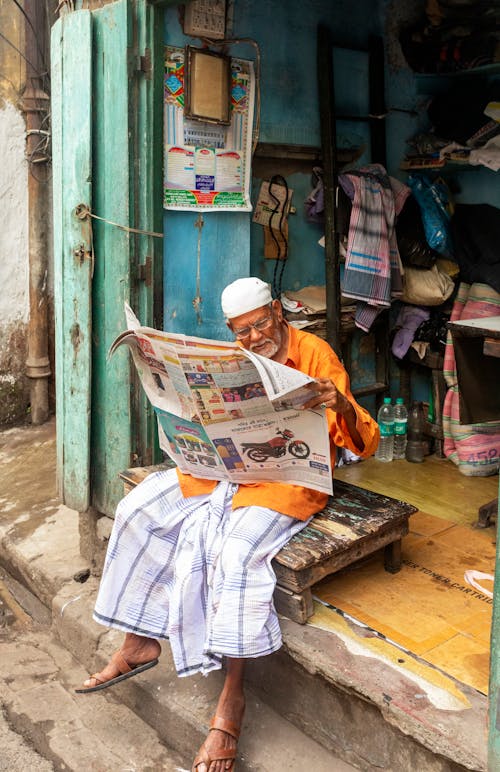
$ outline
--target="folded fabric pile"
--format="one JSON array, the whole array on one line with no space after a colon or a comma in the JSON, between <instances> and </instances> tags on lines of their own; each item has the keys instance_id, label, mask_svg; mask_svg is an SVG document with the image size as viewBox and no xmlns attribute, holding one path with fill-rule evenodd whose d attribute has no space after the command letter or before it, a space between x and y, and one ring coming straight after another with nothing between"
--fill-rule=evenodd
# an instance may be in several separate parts
<instances>
[{"instance_id":1,"label":"folded fabric pile","mask_svg":"<svg viewBox=\"0 0 500 772\"><path fill-rule=\"evenodd\" d=\"M405 170L439 169L450 162L457 164L483 165L496 171L500 168L500 86L497 82L489 83L474 83L456 84L445 93L435 96L430 103L427 112L432 129L426 133L421 133L408 140L409 149L400 167Z\"/></svg>"},{"instance_id":2,"label":"folded fabric pile","mask_svg":"<svg viewBox=\"0 0 500 772\"><path fill-rule=\"evenodd\" d=\"M471 284L479 282L487 284L500 293L500 254L498 246L500 242L500 208L487 204L457 204L450 224L455 258L460 268L460 277L462 281Z\"/></svg>"},{"instance_id":3,"label":"folded fabric pile","mask_svg":"<svg viewBox=\"0 0 500 772\"><path fill-rule=\"evenodd\" d=\"M308 286L296 291L287 291L282 294L281 299L284 311L285 317L290 324L298 328L304 328L326 340L326 286ZM354 328L355 305L346 299L342 299L341 314L341 329L345 332Z\"/></svg>"}]
</instances>

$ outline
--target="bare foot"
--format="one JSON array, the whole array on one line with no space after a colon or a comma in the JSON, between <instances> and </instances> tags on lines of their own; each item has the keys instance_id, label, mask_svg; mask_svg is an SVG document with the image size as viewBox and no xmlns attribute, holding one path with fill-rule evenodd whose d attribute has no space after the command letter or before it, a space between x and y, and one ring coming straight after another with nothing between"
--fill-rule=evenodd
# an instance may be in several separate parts
<instances>
[{"instance_id":1,"label":"bare foot","mask_svg":"<svg viewBox=\"0 0 500 772\"><path fill-rule=\"evenodd\" d=\"M161 651L161 647L157 640L141 636L131 633L127 633L119 652L129 665L132 668L139 666L157 658ZM116 664L111 660L103 669L102 671L90 677L84 682L83 686L87 688L94 687L100 682L105 682L120 675L120 671Z\"/></svg>"}]
</instances>

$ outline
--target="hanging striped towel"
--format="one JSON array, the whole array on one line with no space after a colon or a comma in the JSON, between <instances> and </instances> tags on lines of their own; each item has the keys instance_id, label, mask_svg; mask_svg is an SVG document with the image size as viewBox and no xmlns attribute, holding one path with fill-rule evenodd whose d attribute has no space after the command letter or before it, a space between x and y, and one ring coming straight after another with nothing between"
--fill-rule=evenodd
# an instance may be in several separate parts
<instances>
[{"instance_id":1,"label":"hanging striped towel","mask_svg":"<svg viewBox=\"0 0 500 772\"><path fill-rule=\"evenodd\" d=\"M398 249L394 226L396 216L401 210L410 190L406 185L388 176L384 166L373 164L356 171L351 171L339 178L342 185L354 191L348 238L347 253L342 292L344 296L358 300L355 324L367 332L380 311L390 306L392 298L401 296L403 269Z\"/></svg>"}]
</instances>

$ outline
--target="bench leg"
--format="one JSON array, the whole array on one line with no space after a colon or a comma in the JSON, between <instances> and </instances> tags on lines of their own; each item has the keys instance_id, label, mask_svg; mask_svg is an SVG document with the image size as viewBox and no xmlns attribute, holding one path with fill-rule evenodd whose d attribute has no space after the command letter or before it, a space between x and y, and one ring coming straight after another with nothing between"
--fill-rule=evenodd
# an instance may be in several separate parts
<instances>
[{"instance_id":1,"label":"bench leg","mask_svg":"<svg viewBox=\"0 0 500 772\"><path fill-rule=\"evenodd\" d=\"M391 573L397 573L401 568L401 549L402 543L401 539L398 539L384 547L384 566L385 570Z\"/></svg>"},{"instance_id":2,"label":"bench leg","mask_svg":"<svg viewBox=\"0 0 500 772\"><path fill-rule=\"evenodd\" d=\"M307 620L313 613L312 591L308 588L299 593L295 593L277 584L274 594L274 602L277 613L282 615L300 624L305 624Z\"/></svg>"}]
</instances>

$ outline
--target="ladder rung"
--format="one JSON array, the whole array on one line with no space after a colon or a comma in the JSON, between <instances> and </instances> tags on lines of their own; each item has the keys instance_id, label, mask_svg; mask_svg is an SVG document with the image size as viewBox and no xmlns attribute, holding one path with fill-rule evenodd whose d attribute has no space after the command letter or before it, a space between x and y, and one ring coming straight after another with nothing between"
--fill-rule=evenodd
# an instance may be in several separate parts
<instances>
[{"instance_id":1,"label":"ladder rung","mask_svg":"<svg viewBox=\"0 0 500 772\"><path fill-rule=\"evenodd\" d=\"M366 396L368 395L380 393L388 390L388 385L383 382L376 382L374 383L365 385L352 389L352 392L355 397Z\"/></svg>"}]
</instances>

